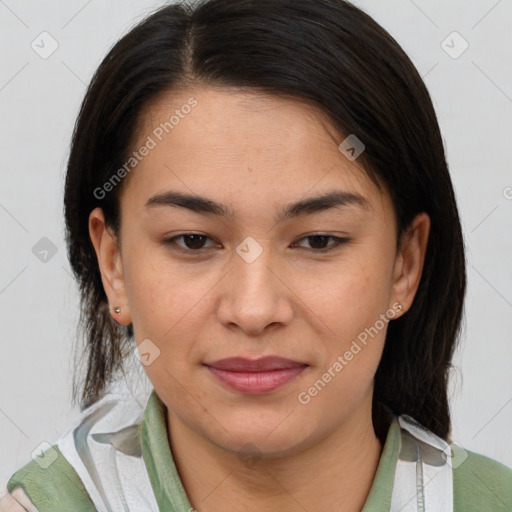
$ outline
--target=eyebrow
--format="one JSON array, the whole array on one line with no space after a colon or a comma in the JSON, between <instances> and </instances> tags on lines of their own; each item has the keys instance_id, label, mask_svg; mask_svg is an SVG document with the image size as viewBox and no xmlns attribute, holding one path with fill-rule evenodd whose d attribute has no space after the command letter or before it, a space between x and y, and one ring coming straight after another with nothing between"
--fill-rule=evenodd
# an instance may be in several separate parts
<instances>
[{"instance_id":1,"label":"eyebrow","mask_svg":"<svg viewBox=\"0 0 512 512\"><path fill-rule=\"evenodd\" d=\"M353 192L334 190L317 196L304 199L286 205L279 210L276 217L276 222L280 222L305 215L309 215L335 208L346 207L354 207L359 209L368 210L372 209L370 202L363 196ZM181 207L199 214L217 216L232 219L236 216L233 211L225 205L202 196L182 193L177 191L168 191L153 196L146 202L145 208L149 209L155 207Z\"/></svg>"}]
</instances>

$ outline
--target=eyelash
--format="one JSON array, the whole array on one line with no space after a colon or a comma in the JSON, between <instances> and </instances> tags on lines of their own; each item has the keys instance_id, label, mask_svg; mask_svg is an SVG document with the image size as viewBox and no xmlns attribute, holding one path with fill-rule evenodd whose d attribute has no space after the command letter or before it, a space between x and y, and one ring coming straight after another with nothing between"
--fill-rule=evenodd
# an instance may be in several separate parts
<instances>
[{"instance_id":1,"label":"eyelash","mask_svg":"<svg viewBox=\"0 0 512 512\"><path fill-rule=\"evenodd\" d=\"M317 253L327 253L337 248L346 243L350 242L351 238L344 238L326 234L316 233L315 234L309 235L298 240L301 241L310 238L319 237L336 240L334 241L336 242L322 249L307 249ZM180 252L190 254L199 252L207 248L202 247L198 249L191 249L182 247L175 242L176 239L192 236L211 238L199 233L184 233L168 239L164 239L162 243L167 246L174 245L174 249Z\"/></svg>"}]
</instances>

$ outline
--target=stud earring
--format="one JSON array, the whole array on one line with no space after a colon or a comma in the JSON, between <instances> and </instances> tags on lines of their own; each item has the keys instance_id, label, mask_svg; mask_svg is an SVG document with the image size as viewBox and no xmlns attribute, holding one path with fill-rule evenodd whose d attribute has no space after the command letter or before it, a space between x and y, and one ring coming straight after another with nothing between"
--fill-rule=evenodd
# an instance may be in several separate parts
<instances>
[{"instance_id":1,"label":"stud earring","mask_svg":"<svg viewBox=\"0 0 512 512\"><path fill-rule=\"evenodd\" d=\"M400 311L402 311L403 307L401 304L398 304L397 309Z\"/></svg>"},{"instance_id":2,"label":"stud earring","mask_svg":"<svg viewBox=\"0 0 512 512\"><path fill-rule=\"evenodd\" d=\"M121 311L120 307L114 307L114 312L118 315L119 315Z\"/></svg>"}]
</instances>

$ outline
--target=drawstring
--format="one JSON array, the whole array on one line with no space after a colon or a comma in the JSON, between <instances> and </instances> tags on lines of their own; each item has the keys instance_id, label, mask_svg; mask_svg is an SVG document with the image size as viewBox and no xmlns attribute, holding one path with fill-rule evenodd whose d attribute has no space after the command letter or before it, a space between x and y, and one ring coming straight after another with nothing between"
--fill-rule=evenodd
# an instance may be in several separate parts
<instances>
[{"instance_id":1,"label":"drawstring","mask_svg":"<svg viewBox=\"0 0 512 512\"><path fill-rule=\"evenodd\" d=\"M417 497L417 504L418 512L425 512L425 506L424 485L423 466L422 455L418 445L416 447L417 452L416 473Z\"/></svg>"}]
</instances>

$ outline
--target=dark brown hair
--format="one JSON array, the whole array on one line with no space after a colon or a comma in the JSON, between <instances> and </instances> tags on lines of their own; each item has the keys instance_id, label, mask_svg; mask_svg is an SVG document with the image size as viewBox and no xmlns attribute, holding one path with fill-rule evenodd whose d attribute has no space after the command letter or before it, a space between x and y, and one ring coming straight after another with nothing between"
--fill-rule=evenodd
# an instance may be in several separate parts
<instances>
[{"instance_id":1,"label":"dark brown hair","mask_svg":"<svg viewBox=\"0 0 512 512\"><path fill-rule=\"evenodd\" d=\"M367 147L358 161L376 184L383 183L391 196L397 216L398 241L417 213L427 212L432 222L422 279L410 311L389 323L383 355L375 377L374 403L383 402L396 414L408 414L445 440L450 430L447 384L452 355L460 331L466 282L464 247L457 207L436 115L428 92L418 72L395 40L367 14L344 0L202 0L192 5L184 3L164 6L136 26L113 47L98 68L85 95L75 127L67 171L64 201L68 255L81 292L81 329L86 343L78 354L86 366L85 372L75 371L74 393L83 409L98 399L123 367L123 361L133 346L133 328L119 326L111 318L88 228L88 216L95 207L102 207L108 224L118 234L120 185L100 199L93 193L123 165L132 150L131 143L146 106L161 93L196 84L237 87L312 102L326 113L342 134L355 134Z\"/></svg>"}]
</instances>

